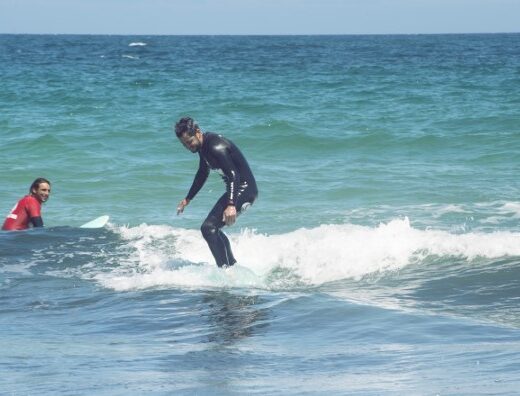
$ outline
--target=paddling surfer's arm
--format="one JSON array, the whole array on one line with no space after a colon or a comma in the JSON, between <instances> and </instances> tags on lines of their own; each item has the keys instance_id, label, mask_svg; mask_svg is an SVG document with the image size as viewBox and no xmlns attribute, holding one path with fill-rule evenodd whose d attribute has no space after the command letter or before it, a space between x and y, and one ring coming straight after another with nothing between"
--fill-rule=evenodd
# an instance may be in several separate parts
<instances>
[{"instance_id":1,"label":"paddling surfer's arm","mask_svg":"<svg viewBox=\"0 0 520 396\"><path fill-rule=\"evenodd\" d=\"M42 227L44 226L42 217L41 216L37 216L35 217L31 217L30 220L34 228L35 227Z\"/></svg>"},{"instance_id":2,"label":"paddling surfer's arm","mask_svg":"<svg viewBox=\"0 0 520 396\"><path fill-rule=\"evenodd\" d=\"M34 197L37 199L28 199L26 205L27 203L26 209L29 220L33 227L44 227L43 220L41 214L41 204L40 200L33 195L30 197Z\"/></svg>"}]
</instances>

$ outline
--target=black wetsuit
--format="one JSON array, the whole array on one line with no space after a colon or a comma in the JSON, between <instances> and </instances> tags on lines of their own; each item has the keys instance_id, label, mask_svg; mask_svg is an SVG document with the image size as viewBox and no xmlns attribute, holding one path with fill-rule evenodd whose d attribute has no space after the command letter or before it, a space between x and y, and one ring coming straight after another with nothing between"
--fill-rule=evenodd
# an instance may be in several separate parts
<instances>
[{"instance_id":1,"label":"black wetsuit","mask_svg":"<svg viewBox=\"0 0 520 396\"><path fill-rule=\"evenodd\" d=\"M202 187L207 179L210 169L217 170L221 175L226 185L226 191L216 203L201 226L201 231L219 267L233 265L236 261L232 253L229 241L221 229L225 224L223 220L223 212L228 205L234 205L238 214L254 202L258 194L256 182L246 159L234 143L220 135L206 131L203 135L203 142L199 152L200 162L195 178L186 198L191 201Z\"/></svg>"}]
</instances>

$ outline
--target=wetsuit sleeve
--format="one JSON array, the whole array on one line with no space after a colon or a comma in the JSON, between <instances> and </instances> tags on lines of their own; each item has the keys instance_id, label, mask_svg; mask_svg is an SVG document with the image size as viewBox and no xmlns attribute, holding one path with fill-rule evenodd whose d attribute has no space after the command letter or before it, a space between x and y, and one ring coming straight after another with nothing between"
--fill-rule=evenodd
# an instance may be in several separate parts
<instances>
[{"instance_id":1,"label":"wetsuit sleeve","mask_svg":"<svg viewBox=\"0 0 520 396\"><path fill-rule=\"evenodd\" d=\"M186 198L191 201L196 195L200 190L206 181L208 177L210 169L206 162L200 157L199 167L191 187Z\"/></svg>"},{"instance_id":2,"label":"wetsuit sleeve","mask_svg":"<svg viewBox=\"0 0 520 396\"><path fill-rule=\"evenodd\" d=\"M212 152L213 157L218 163L217 167L221 169L224 175L224 179L226 184L227 200L229 205L235 205L236 201L236 195L238 187L240 183L240 174L232 159L231 153L228 145L218 144L213 147Z\"/></svg>"},{"instance_id":3,"label":"wetsuit sleeve","mask_svg":"<svg viewBox=\"0 0 520 396\"><path fill-rule=\"evenodd\" d=\"M28 217L35 228L36 227L43 227L43 221L41 215L41 211L40 204L37 203L35 199L31 199L27 201L27 206L26 208Z\"/></svg>"},{"instance_id":4,"label":"wetsuit sleeve","mask_svg":"<svg viewBox=\"0 0 520 396\"><path fill-rule=\"evenodd\" d=\"M31 217L30 220L34 227L42 227L44 226L43 221L41 216L37 216L35 217Z\"/></svg>"}]
</instances>

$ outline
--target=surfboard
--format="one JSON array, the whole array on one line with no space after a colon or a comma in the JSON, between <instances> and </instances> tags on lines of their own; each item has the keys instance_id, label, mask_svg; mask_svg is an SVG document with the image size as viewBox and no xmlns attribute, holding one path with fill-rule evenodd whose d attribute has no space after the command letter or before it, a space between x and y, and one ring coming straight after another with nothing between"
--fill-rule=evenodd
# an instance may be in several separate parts
<instances>
[{"instance_id":1,"label":"surfboard","mask_svg":"<svg viewBox=\"0 0 520 396\"><path fill-rule=\"evenodd\" d=\"M237 286L243 286L253 287L257 286L261 284L262 280L257 274L248 268L237 264L233 265L224 269L226 276Z\"/></svg>"},{"instance_id":2,"label":"surfboard","mask_svg":"<svg viewBox=\"0 0 520 396\"><path fill-rule=\"evenodd\" d=\"M109 215L103 215L80 226L80 228L101 228L105 226L109 219Z\"/></svg>"}]
</instances>

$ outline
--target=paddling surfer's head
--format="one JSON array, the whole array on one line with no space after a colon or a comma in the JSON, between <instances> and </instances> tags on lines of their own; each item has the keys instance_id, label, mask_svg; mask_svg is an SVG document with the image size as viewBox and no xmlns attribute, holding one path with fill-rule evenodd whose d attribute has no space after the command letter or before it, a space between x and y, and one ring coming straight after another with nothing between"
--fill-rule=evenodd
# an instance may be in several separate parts
<instances>
[{"instance_id":1,"label":"paddling surfer's head","mask_svg":"<svg viewBox=\"0 0 520 396\"><path fill-rule=\"evenodd\" d=\"M193 118L189 117L182 117L175 125L175 132L177 137L181 142L184 146L187 149L193 153L195 153L199 151L202 145L203 140L203 136L199 126Z\"/></svg>"},{"instance_id":2,"label":"paddling surfer's head","mask_svg":"<svg viewBox=\"0 0 520 396\"><path fill-rule=\"evenodd\" d=\"M50 195L51 191L51 182L44 178L37 178L31 185L29 190L30 194L36 198L36 199L42 203L47 201Z\"/></svg>"}]
</instances>

